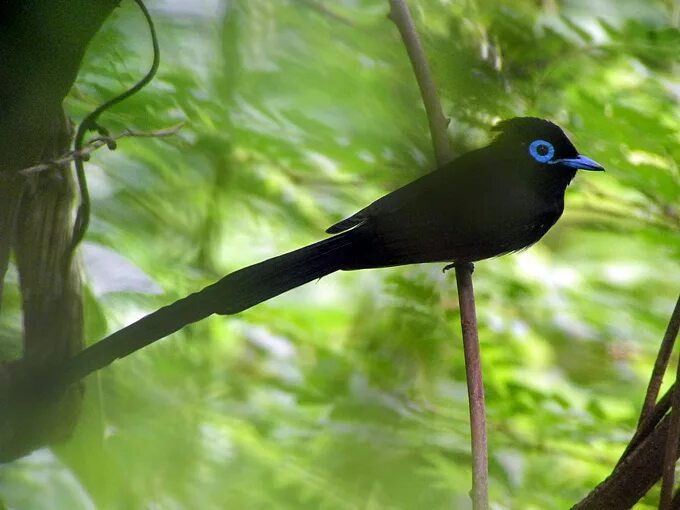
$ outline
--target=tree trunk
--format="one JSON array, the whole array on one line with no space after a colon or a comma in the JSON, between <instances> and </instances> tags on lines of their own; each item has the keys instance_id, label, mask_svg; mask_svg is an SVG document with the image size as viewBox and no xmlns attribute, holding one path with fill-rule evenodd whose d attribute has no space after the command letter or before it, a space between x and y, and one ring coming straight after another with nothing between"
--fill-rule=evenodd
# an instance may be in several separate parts
<instances>
[{"instance_id":1,"label":"tree trunk","mask_svg":"<svg viewBox=\"0 0 680 510\"><path fill-rule=\"evenodd\" d=\"M0 3L0 157L0 291L12 252L18 269L23 311L22 358L0 362L0 461L13 459L37 448L69 436L77 422L82 392L80 386L73 386L63 394L46 400L25 395L11 405L3 405L2 396L11 395L16 382L34 372L63 360L83 348L83 318L79 273L68 251L71 240L74 185L71 169L67 166L56 166L48 171L27 176L20 173L21 169L56 159L69 150L72 132L61 105L77 75L86 46L120 0L11 0Z\"/></svg>"}]
</instances>

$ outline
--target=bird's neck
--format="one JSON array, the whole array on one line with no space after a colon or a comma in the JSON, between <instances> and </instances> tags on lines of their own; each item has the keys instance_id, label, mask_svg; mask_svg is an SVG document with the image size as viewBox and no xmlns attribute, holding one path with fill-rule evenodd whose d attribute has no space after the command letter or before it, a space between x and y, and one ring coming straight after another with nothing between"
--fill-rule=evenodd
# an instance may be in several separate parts
<instances>
[{"instance_id":1,"label":"bird's neck","mask_svg":"<svg viewBox=\"0 0 680 510\"><path fill-rule=\"evenodd\" d=\"M565 170L559 169L558 171L550 173L546 172L540 172L537 177L538 180L536 189L540 190L548 196L553 197L558 195L563 196L567 186L568 186L576 174L576 170Z\"/></svg>"}]
</instances>

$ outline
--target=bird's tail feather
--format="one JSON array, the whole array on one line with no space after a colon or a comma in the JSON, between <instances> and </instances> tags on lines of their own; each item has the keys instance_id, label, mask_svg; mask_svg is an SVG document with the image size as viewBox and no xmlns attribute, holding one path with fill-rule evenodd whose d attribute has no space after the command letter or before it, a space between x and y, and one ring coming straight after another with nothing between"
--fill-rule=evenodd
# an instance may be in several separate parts
<instances>
[{"instance_id":1,"label":"bird's tail feather","mask_svg":"<svg viewBox=\"0 0 680 510\"><path fill-rule=\"evenodd\" d=\"M344 233L288 253L236 271L200 291L159 309L92 345L56 367L54 379L55 386L63 387L78 380L96 370L182 328L188 324L198 321L214 313L223 314L237 313L294 288L348 266L348 261L352 260L354 231Z\"/></svg>"},{"instance_id":2,"label":"bird's tail feather","mask_svg":"<svg viewBox=\"0 0 680 510\"><path fill-rule=\"evenodd\" d=\"M353 243L351 233L347 232L318 242L285 254L275 257L231 273L201 292L215 307L213 312L220 314L235 314L292 289L341 269L349 259Z\"/></svg>"}]
</instances>

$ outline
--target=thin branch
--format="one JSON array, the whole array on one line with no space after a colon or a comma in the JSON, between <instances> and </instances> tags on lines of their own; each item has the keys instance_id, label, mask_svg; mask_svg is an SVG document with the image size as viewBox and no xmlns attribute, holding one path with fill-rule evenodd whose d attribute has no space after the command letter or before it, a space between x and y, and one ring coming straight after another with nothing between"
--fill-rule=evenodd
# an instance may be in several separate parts
<instances>
[{"instance_id":1,"label":"thin branch","mask_svg":"<svg viewBox=\"0 0 680 510\"><path fill-rule=\"evenodd\" d=\"M677 490L675 494L672 501L672 507L671 505L672 510L680 510L680 490Z\"/></svg>"},{"instance_id":2,"label":"thin branch","mask_svg":"<svg viewBox=\"0 0 680 510\"><path fill-rule=\"evenodd\" d=\"M663 474L659 506L659 510L671 510L672 506L673 490L675 479L675 465L680 437L680 386L678 382L680 379L680 361L676 370L676 382L674 386L672 408L664 458ZM680 298L677 303L680 305ZM680 306L676 306L677 311Z\"/></svg>"},{"instance_id":3,"label":"thin branch","mask_svg":"<svg viewBox=\"0 0 680 510\"><path fill-rule=\"evenodd\" d=\"M300 3L304 4L311 9L315 11L321 15L330 19L334 21L339 22L353 28L354 24L353 21L346 17L330 9L326 6L319 2L315 0L299 0Z\"/></svg>"},{"instance_id":4,"label":"thin branch","mask_svg":"<svg viewBox=\"0 0 680 510\"><path fill-rule=\"evenodd\" d=\"M77 210L75 223L73 229L70 249L71 255L84 236L89 223L90 211L90 197L82 158L77 157L83 147L84 137L88 131L97 131L106 137L109 133L97 124L99 116L112 107L124 101L144 88L155 76L160 63L160 52L158 39L152 18L143 0L134 0L142 12L149 29L152 41L153 55L152 63L148 71L140 80L127 90L100 105L87 115L79 124L75 134L73 147L76 157L74 161L76 170L76 176L80 193L80 204Z\"/></svg>"},{"instance_id":5,"label":"thin branch","mask_svg":"<svg viewBox=\"0 0 680 510\"><path fill-rule=\"evenodd\" d=\"M25 176L45 172L52 169L56 166L60 166L68 164L79 158L87 160L92 153L105 146L112 147L112 143L123 138L160 138L173 136L177 134L184 124L183 122L176 125L163 129L152 131L139 131L131 129L126 129L117 135L106 137L96 137L89 141L87 145L78 152L70 151L59 158L48 162L19 170L16 174Z\"/></svg>"},{"instance_id":6,"label":"thin branch","mask_svg":"<svg viewBox=\"0 0 680 510\"><path fill-rule=\"evenodd\" d=\"M632 508L649 489L657 482L661 475L666 441L669 425L669 418L667 415L644 441L621 462L606 479L597 486L582 500L572 507L572 510L584 510L625 509Z\"/></svg>"},{"instance_id":7,"label":"thin branch","mask_svg":"<svg viewBox=\"0 0 680 510\"><path fill-rule=\"evenodd\" d=\"M674 309L663 338L654 366L638 423L638 429L655 405L656 401L676 338L680 327L680 296L679 296Z\"/></svg>"},{"instance_id":8,"label":"thin branch","mask_svg":"<svg viewBox=\"0 0 680 510\"><path fill-rule=\"evenodd\" d=\"M617 465L623 462L626 457L648 436L670 409L674 394L675 382L657 403L657 397L676 337L680 328L680 296L679 296L662 340L650 380L636 430L617 463Z\"/></svg>"},{"instance_id":9,"label":"thin branch","mask_svg":"<svg viewBox=\"0 0 680 510\"><path fill-rule=\"evenodd\" d=\"M473 486L472 497L474 510L486 510L488 506L488 465L486 421L484 406L484 396L477 329L474 295L471 276L473 269L472 264L460 264L455 266L460 308L470 412ZM435 84L430 72L412 17L404 0L389 0L390 8L389 16L399 30L415 74L427 114L437 164L441 167L452 159L447 130L448 120L443 113Z\"/></svg>"},{"instance_id":10,"label":"thin branch","mask_svg":"<svg viewBox=\"0 0 680 510\"><path fill-rule=\"evenodd\" d=\"M658 402L654 408L647 416L638 427L635 433L629 442L616 465L623 462L629 454L633 451L651 434L654 429L667 413L671 407L675 385L673 385L663 396Z\"/></svg>"},{"instance_id":11,"label":"thin branch","mask_svg":"<svg viewBox=\"0 0 680 510\"><path fill-rule=\"evenodd\" d=\"M463 338L467 385L470 411L473 479L473 509L486 509L488 505L488 452L485 413L485 402L477 324L472 276L473 264L456 265L456 277L460 308L462 334Z\"/></svg>"},{"instance_id":12,"label":"thin branch","mask_svg":"<svg viewBox=\"0 0 680 510\"><path fill-rule=\"evenodd\" d=\"M673 492L675 480L675 467L677 456L677 450L680 437L680 414L676 410L675 403L680 404L680 395L674 398L674 410L670 416L670 423L666 440L666 444L663 469L662 472L662 480L659 505L659 510L671 510L678 507L678 498L673 496Z\"/></svg>"},{"instance_id":13,"label":"thin branch","mask_svg":"<svg viewBox=\"0 0 680 510\"><path fill-rule=\"evenodd\" d=\"M452 159L447 130L449 121L443 114L437 90L433 79L412 18L404 0L389 0L391 10L389 14L390 19L394 22L400 32L416 77L426 111L437 165L442 166Z\"/></svg>"},{"instance_id":14,"label":"thin branch","mask_svg":"<svg viewBox=\"0 0 680 510\"><path fill-rule=\"evenodd\" d=\"M631 508L662 476L665 469L672 469L678 454L677 432L669 433L672 427L679 427L672 422L678 419L678 413L667 414L672 402L674 410L680 408L680 400L677 389L680 385L677 377L675 383L643 418L617 465L609 476L572 508L576 510L595 510L621 508ZM676 305L665 334L662 345L673 341L680 327ZM676 494L670 506L660 507L666 509L680 507L680 497Z\"/></svg>"}]
</instances>

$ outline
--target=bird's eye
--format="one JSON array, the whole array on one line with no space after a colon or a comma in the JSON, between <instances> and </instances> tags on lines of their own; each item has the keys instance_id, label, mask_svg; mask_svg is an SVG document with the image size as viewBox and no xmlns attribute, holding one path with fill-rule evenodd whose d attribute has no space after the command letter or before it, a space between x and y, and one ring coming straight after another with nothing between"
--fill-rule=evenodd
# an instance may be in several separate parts
<instances>
[{"instance_id":1,"label":"bird's eye","mask_svg":"<svg viewBox=\"0 0 680 510\"><path fill-rule=\"evenodd\" d=\"M553 145L549 142L544 140L539 139L532 142L529 146L529 152L532 157L538 162L543 163L550 161L553 157L555 152Z\"/></svg>"}]
</instances>

